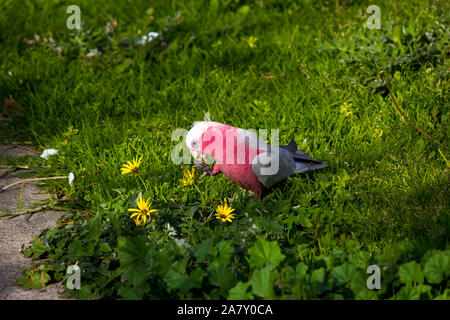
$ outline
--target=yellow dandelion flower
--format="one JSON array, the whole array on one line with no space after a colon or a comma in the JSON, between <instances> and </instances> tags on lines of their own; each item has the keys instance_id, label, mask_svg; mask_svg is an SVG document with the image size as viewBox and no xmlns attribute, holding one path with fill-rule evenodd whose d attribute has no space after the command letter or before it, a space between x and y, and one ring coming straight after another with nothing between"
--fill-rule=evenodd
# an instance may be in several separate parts
<instances>
[{"instance_id":1,"label":"yellow dandelion flower","mask_svg":"<svg viewBox=\"0 0 450 320\"><path fill-rule=\"evenodd\" d=\"M227 222L225 221L231 222L235 218L235 214L233 213L232 213L235 209L231 208L233 207L228 206L227 201L225 198L223 204L219 205L216 209L216 213L215 215L217 219L222 221L223 222Z\"/></svg>"},{"instance_id":2,"label":"yellow dandelion flower","mask_svg":"<svg viewBox=\"0 0 450 320\"><path fill-rule=\"evenodd\" d=\"M133 212L129 218L133 219L137 226L139 226L143 223L144 225L147 221L147 217L149 222L151 219L151 213L159 211L155 209L150 209L152 202L150 202L150 199L145 200L143 199L141 194L140 194L137 202L138 208L138 209L134 208L128 209L128 211Z\"/></svg>"},{"instance_id":3,"label":"yellow dandelion flower","mask_svg":"<svg viewBox=\"0 0 450 320\"><path fill-rule=\"evenodd\" d=\"M136 156L131 163L131 161L127 161L120 170L122 171L122 175L130 173L135 173L137 172L142 161L142 157L139 158L139 160Z\"/></svg>"},{"instance_id":4,"label":"yellow dandelion flower","mask_svg":"<svg viewBox=\"0 0 450 320\"><path fill-rule=\"evenodd\" d=\"M194 184L195 178L195 169L196 168L192 167L192 170L186 169L183 172L183 178L179 180L183 187Z\"/></svg>"}]
</instances>

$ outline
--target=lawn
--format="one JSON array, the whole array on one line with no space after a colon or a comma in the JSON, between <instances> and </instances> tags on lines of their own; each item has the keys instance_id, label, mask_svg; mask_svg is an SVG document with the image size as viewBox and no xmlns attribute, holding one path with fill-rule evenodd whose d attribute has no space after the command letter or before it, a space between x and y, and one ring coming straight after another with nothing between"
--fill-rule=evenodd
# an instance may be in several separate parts
<instances>
[{"instance_id":1,"label":"lawn","mask_svg":"<svg viewBox=\"0 0 450 320\"><path fill-rule=\"evenodd\" d=\"M2 160L2 166L28 166L36 177L67 176L71 171L75 177L71 185L64 179L47 181L42 185L55 196L49 204L69 211L56 228L45 231L23 252L37 264L19 280L25 287L40 287L67 279L66 268L77 263L81 270L81 289L66 291L69 296L88 299L450 299L449 135L448 66L450 5L448 1L344 1L244 0L178 1L77 1L81 11L81 30L67 28L69 1L4 1L0 2L0 102L9 101L3 111L12 120L0 130L1 143L28 143L43 149L53 148L60 151L46 160L39 157L23 157L16 160ZM280 144L287 144L293 137L301 150L329 165L324 169L291 177L259 199L222 176L197 178L185 185L179 181L193 164L174 164L171 150L182 141L171 138L174 131L202 120L207 111L215 121L246 129L280 129ZM138 195L151 200L152 220L138 226L130 217L129 208L136 208ZM213 215L225 197L237 216L230 222L222 222ZM369 290L366 285L371 264L381 268L381 289ZM368 29L368 5L379 5L381 29ZM136 158L143 157L137 173L120 174L124 164ZM150 31L160 35L142 44L136 43ZM396 110L395 101L412 124Z\"/></svg>"}]
</instances>

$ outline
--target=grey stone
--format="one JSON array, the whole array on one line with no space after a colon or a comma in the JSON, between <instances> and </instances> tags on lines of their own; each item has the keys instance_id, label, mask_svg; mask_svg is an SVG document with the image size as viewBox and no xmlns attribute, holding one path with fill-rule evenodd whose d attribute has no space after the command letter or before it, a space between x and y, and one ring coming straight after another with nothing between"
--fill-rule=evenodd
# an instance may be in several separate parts
<instances>
[{"instance_id":1,"label":"grey stone","mask_svg":"<svg viewBox=\"0 0 450 320\"><path fill-rule=\"evenodd\" d=\"M62 299L58 293L63 291L63 287L61 283L53 284L39 290L26 290L20 286L15 285L16 281L22 274L24 268L32 266L31 260L24 257L20 251L23 244L28 245L34 238L40 234L43 229L54 227L58 219L67 212L47 211L34 213L27 222L26 216L19 216L9 220L0 219L0 300L49 300ZM48 198L47 194L35 184L31 183L25 183L22 195L22 210L36 206L37 203ZM18 201L21 184L18 184L0 193L0 211L4 212L5 209L14 212L19 211L18 206ZM37 155L34 148L26 146L25 147L0 144L0 157L16 157L26 155ZM0 185L4 186L21 180L15 175L25 170L18 170L0 179ZM0 169L0 176L8 170L9 169Z\"/></svg>"}]
</instances>

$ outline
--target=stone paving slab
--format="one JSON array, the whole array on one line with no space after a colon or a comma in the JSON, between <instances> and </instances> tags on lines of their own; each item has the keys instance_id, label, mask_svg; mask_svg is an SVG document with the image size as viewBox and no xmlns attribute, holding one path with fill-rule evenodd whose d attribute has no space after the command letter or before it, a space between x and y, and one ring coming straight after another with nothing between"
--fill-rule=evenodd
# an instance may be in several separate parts
<instances>
[{"instance_id":1,"label":"stone paving slab","mask_svg":"<svg viewBox=\"0 0 450 320\"><path fill-rule=\"evenodd\" d=\"M66 212L48 211L34 213L27 222L26 216L19 216L10 220L0 219L0 300L49 300L62 299L58 293L63 291L63 287L59 283L51 285L39 290L26 290L19 286L15 286L15 282L22 274L23 269L31 266L31 260L24 257L20 250L23 244L28 245L43 229L55 226L57 220ZM31 183L26 183L22 195L22 210L32 207L37 203L48 198L47 194L35 184ZM19 211L18 206L18 200L21 184L18 184L0 193L0 211L7 210L14 212ZM0 144L0 157L17 157L27 155L36 155L36 151L33 147L25 146L16 146ZM17 172L24 172L24 170L18 170L0 179L0 185L4 186L21 180L17 177ZM9 169L0 169L0 176L8 170Z\"/></svg>"}]
</instances>

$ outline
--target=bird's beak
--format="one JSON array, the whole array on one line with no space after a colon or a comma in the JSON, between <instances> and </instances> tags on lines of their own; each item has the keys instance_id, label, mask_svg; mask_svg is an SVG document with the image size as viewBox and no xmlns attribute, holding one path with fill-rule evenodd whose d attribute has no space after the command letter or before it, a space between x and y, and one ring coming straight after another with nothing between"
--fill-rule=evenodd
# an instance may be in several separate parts
<instances>
[{"instance_id":1,"label":"bird's beak","mask_svg":"<svg viewBox=\"0 0 450 320\"><path fill-rule=\"evenodd\" d=\"M195 151L191 150L191 155L192 153L193 158L197 160L197 159L199 155L199 153Z\"/></svg>"}]
</instances>

